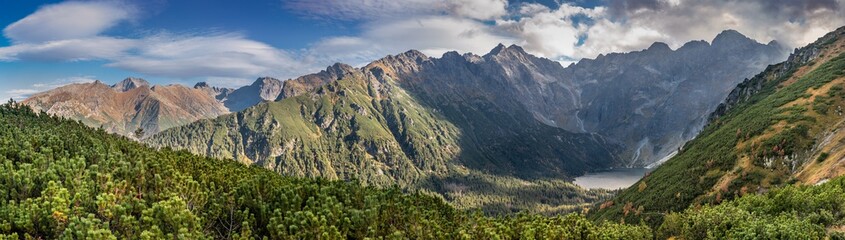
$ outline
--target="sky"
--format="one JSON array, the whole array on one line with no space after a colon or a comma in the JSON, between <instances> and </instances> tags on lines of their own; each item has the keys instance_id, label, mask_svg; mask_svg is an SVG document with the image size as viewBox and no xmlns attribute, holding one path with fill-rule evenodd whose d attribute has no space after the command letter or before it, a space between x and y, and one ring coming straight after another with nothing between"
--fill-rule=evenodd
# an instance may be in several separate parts
<instances>
[{"instance_id":1,"label":"sky","mask_svg":"<svg viewBox=\"0 0 845 240\"><path fill-rule=\"evenodd\" d=\"M287 79L318 71L336 62L359 66L388 55L415 49L433 57L452 51L484 54L500 43L521 45L529 53L558 61L564 65L601 54L642 50L658 40L676 48L691 40L710 40L724 29L734 29L762 43L774 40L787 47L800 47L845 24L845 0L470 0L141 0L67 1L0 0L0 99L22 99L35 93L68 84L99 80L112 84L130 76L144 78L155 84L182 84L190 86L199 81L222 87L236 87L246 85L263 76Z\"/></svg>"}]
</instances>

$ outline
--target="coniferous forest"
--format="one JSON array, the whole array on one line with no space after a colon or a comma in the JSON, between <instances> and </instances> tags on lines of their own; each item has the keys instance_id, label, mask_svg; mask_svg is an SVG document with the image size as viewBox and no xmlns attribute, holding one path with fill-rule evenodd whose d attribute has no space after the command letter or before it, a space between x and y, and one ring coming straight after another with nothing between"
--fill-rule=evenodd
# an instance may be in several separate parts
<instances>
[{"instance_id":1,"label":"coniferous forest","mask_svg":"<svg viewBox=\"0 0 845 240\"><path fill-rule=\"evenodd\" d=\"M380 189L349 182L285 177L260 167L251 167L232 161L199 157L183 151L153 150L126 138L87 127L81 123L43 114L36 114L29 107L11 102L0 107L0 238L9 239L266 239L427 239L651 239L652 231L644 226L604 222L595 223L578 214L552 217L524 214L502 217L487 217L478 212L460 211L446 204L442 199L419 193L404 192L397 188Z\"/></svg>"}]
</instances>

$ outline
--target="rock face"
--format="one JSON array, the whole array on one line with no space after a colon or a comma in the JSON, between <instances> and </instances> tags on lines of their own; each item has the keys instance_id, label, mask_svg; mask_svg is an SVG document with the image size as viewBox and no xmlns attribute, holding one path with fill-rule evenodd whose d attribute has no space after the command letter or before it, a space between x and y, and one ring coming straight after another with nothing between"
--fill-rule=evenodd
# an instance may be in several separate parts
<instances>
[{"instance_id":1,"label":"rock face","mask_svg":"<svg viewBox=\"0 0 845 240\"><path fill-rule=\"evenodd\" d=\"M222 88L214 86L211 86L205 82L200 82L196 84L195 84L194 88L202 90L206 92L210 95L212 96L219 101L223 102L226 101L228 97L235 89L231 88Z\"/></svg>"},{"instance_id":2,"label":"rock face","mask_svg":"<svg viewBox=\"0 0 845 240\"><path fill-rule=\"evenodd\" d=\"M263 101L271 101L276 99L281 92L282 86L282 81L269 77L263 77L257 79L254 83L248 86L242 87L230 92L223 102L226 107L231 111L236 112L255 105Z\"/></svg>"},{"instance_id":3,"label":"rock face","mask_svg":"<svg viewBox=\"0 0 845 240\"><path fill-rule=\"evenodd\" d=\"M337 63L318 73L302 76L297 78L292 81L285 81L282 91L276 100L280 100L289 97L293 97L317 88L331 81L338 80L344 76L352 73L357 70L347 64Z\"/></svg>"},{"instance_id":4,"label":"rock face","mask_svg":"<svg viewBox=\"0 0 845 240\"><path fill-rule=\"evenodd\" d=\"M112 86L99 82L68 85L34 95L22 102L30 106L35 110L82 121L91 127L103 127L105 130L127 136L134 137L134 131L139 128L143 128L145 135L141 137L152 135L164 129L189 123L201 119L212 118L229 112L222 104L202 90L189 88L179 85L156 86L150 87L148 83L142 79L136 78L128 78Z\"/></svg>"},{"instance_id":5,"label":"rock face","mask_svg":"<svg viewBox=\"0 0 845 240\"><path fill-rule=\"evenodd\" d=\"M533 69L502 59L503 72L513 81L512 94L526 104L537 117L548 124L576 132L598 133L611 141L624 146L623 158L626 166L647 166L677 150L683 143L693 138L706 123L707 117L738 83L764 69L767 65L785 58L784 50L774 42L767 45L758 43L735 31L729 30L721 33L709 44L703 41L690 42L675 50L662 43L656 43L644 51L619 54L615 53L584 60L563 69L549 64L535 64ZM527 58L536 63L548 60Z\"/></svg>"},{"instance_id":6,"label":"rock face","mask_svg":"<svg viewBox=\"0 0 845 240\"><path fill-rule=\"evenodd\" d=\"M149 87L149 83L145 80L140 78L130 77L129 77L111 86L112 89L119 92L125 92L136 88L143 87Z\"/></svg>"}]
</instances>

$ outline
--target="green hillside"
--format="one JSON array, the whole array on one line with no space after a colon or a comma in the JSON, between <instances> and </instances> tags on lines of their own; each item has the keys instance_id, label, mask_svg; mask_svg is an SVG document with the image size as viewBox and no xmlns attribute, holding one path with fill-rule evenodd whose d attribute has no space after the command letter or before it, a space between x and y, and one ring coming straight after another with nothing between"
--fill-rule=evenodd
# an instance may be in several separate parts
<instances>
[{"instance_id":1,"label":"green hillside","mask_svg":"<svg viewBox=\"0 0 845 240\"><path fill-rule=\"evenodd\" d=\"M332 180L359 179L363 184L383 187L397 185L404 189L421 190L439 195L462 208L479 208L487 212L505 213L528 209L540 212L556 212L578 210L591 203L609 197L609 192L602 190L586 191L566 181L589 170L609 168L614 162L613 147L594 135L575 134L538 122L519 102L500 98L474 87L480 79L439 82L435 76L420 82L399 72L402 67L413 66L420 68L437 62L429 62L412 51L395 57L391 56L306 93L274 102L263 103L244 111L167 130L146 140L151 146L184 149L194 153L222 159L235 159L242 163L258 165L289 176L323 177ZM437 69L425 74L448 71L470 71ZM401 67L390 65L401 63Z\"/></svg>"},{"instance_id":2,"label":"green hillside","mask_svg":"<svg viewBox=\"0 0 845 240\"><path fill-rule=\"evenodd\" d=\"M482 214L457 210L438 198L419 193L407 193L395 188L382 189L362 186L355 182L330 181L319 179L285 177L263 168L247 166L231 161L200 157L182 151L154 150L122 137L87 127L81 123L34 113L27 107L11 103L0 107L0 239L321 239L646 239L670 237L685 239L723 238L746 239L774 238L787 239L819 239L827 237L842 237L845 196L845 178L837 178L819 186L787 187L760 195L750 194L714 207L693 208L666 216L666 221L653 231L645 226L590 221L578 214L548 217L523 213L505 217L487 217Z\"/></svg>"},{"instance_id":3,"label":"green hillside","mask_svg":"<svg viewBox=\"0 0 845 240\"><path fill-rule=\"evenodd\" d=\"M128 139L86 127L81 123L33 113L29 108L13 103L0 106L0 239L204 239L248 239L266 237L273 239L362 239L372 237L394 239L506 239L542 237L607 239L621 236L648 239L651 233L643 227L604 223L595 225L579 215L548 217L524 214L506 218L492 218L456 210L438 198L418 193L404 193L396 188L380 189L362 186L357 183L285 177L262 168L246 166L232 161L198 157L183 151L153 150Z\"/></svg>"},{"instance_id":4,"label":"green hillside","mask_svg":"<svg viewBox=\"0 0 845 240\"><path fill-rule=\"evenodd\" d=\"M845 38L841 37L845 30L840 29L799 50L785 62L770 66L766 71L740 84L728 100L729 104L721 106L711 122L696 139L688 143L680 153L612 200L604 203L592 213L592 218L619 220L630 222L646 221L653 226L659 225L668 213L682 211L691 206L715 204L744 195L767 192L774 187L790 184L813 184L822 179L811 180L803 174L825 160L829 153L821 150L828 149L828 142L842 142L833 135L841 128L841 106L845 105L845 96L842 92L845 77ZM831 178L841 175L834 167L815 174Z\"/></svg>"}]
</instances>

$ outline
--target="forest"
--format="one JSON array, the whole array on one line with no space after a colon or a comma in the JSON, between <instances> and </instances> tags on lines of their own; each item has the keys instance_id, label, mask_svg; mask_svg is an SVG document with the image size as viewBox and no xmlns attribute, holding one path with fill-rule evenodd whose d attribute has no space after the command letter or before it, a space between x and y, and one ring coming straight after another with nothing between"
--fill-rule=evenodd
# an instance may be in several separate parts
<instances>
[{"instance_id":1,"label":"forest","mask_svg":"<svg viewBox=\"0 0 845 240\"><path fill-rule=\"evenodd\" d=\"M651 239L652 233L647 227L606 222L594 224L578 213L551 217L525 213L503 217L486 217L478 211L456 210L440 198L417 192L406 192L396 187L388 188L365 187L356 182L286 177L261 167L247 166L233 161L200 157L184 151L155 150L126 138L87 127L79 122L33 112L29 107L11 101L0 107L0 238L5 239L351 239L617 239Z\"/></svg>"},{"instance_id":2,"label":"forest","mask_svg":"<svg viewBox=\"0 0 845 240\"><path fill-rule=\"evenodd\" d=\"M652 228L644 224L588 220L583 214L545 215L526 213L493 216L485 215L479 210L457 210L439 197L394 187L382 188L364 186L354 181L330 181L322 179L286 177L272 171L231 161L197 156L184 151L156 150L126 138L88 127L79 122L34 112L28 107L11 101L0 107L0 239L494 239L646 239L675 237L681 239L758 239L762 238L803 239L842 238L841 230L845 200L845 179L839 178L819 186L787 187L759 195L748 195L714 206L695 207L666 215L660 227ZM625 209L626 214L635 214L638 209Z\"/></svg>"}]
</instances>

